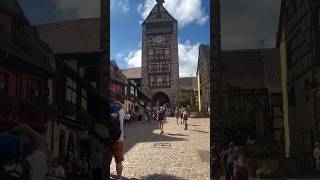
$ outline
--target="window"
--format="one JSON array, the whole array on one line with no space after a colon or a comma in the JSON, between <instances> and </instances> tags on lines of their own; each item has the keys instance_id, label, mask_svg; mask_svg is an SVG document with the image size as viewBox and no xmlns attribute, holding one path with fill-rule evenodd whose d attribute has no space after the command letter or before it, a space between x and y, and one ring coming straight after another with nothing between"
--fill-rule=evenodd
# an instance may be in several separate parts
<instances>
[{"instance_id":1,"label":"window","mask_svg":"<svg viewBox=\"0 0 320 180\"><path fill-rule=\"evenodd\" d=\"M153 55L154 54L154 50L153 49L149 49L149 55Z\"/></svg>"},{"instance_id":2,"label":"window","mask_svg":"<svg viewBox=\"0 0 320 180\"><path fill-rule=\"evenodd\" d=\"M164 62L165 63L161 63L160 66L160 72L162 73L166 73L170 72L170 66L171 68L170 63Z\"/></svg>"},{"instance_id":3,"label":"window","mask_svg":"<svg viewBox=\"0 0 320 180\"><path fill-rule=\"evenodd\" d=\"M86 111L87 109L87 91L84 89L82 89L81 96L81 108L85 109Z\"/></svg>"},{"instance_id":4,"label":"window","mask_svg":"<svg viewBox=\"0 0 320 180\"><path fill-rule=\"evenodd\" d=\"M39 92L41 84L41 80L33 78L30 78L28 81L28 95L30 96L34 96L38 97L39 96Z\"/></svg>"},{"instance_id":5,"label":"window","mask_svg":"<svg viewBox=\"0 0 320 180\"><path fill-rule=\"evenodd\" d=\"M7 92L8 90L8 74L4 72L1 72L0 70L0 91L4 91Z\"/></svg>"},{"instance_id":6,"label":"window","mask_svg":"<svg viewBox=\"0 0 320 180\"><path fill-rule=\"evenodd\" d=\"M135 91L134 87L132 86L130 86L130 94L133 95L134 95Z\"/></svg>"},{"instance_id":7,"label":"window","mask_svg":"<svg viewBox=\"0 0 320 180\"><path fill-rule=\"evenodd\" d=\"M165 48L165 55L171 54L170 53L170 49L169 48Z\"/></svg>"},{"instance_id":8,"label":"window","mask_svg":"<svg viewBox=\"0 0 320 180\"><path fill-rule=\"evenodd\" d=\"M77 96L76 92L77 86L76 82L72 79L68 77L67 76L66 83L66 98L65 98L66 100L75 104L76 104L76 96Z\"/></svg>"},{"instance_id":9,"label":"window","mask_svg":"<svg viewBox=\"0 0 320 180\"><path fill-rule=\"evenodd\" d=\"M159 73L159 63L149 63L149 73Z\"/></svg>"},{"instance_id":10,"label":"window","mask_svg":"<svg viewBox=\"0 0 320 180\"><path fill-rule=\"evenodd\" d=\"M149 81L150 87L169 87L170 85L170 76L168 75L161 76L163 75L160 75L156 76L150 76L150 83Z\"/></svg>"}]
</instances>

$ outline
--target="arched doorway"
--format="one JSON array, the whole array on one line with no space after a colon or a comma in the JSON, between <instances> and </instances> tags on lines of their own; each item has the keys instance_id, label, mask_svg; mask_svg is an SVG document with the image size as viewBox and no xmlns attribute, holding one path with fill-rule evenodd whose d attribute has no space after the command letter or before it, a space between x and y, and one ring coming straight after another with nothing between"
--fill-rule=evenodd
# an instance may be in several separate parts
<instances>
[{"instance_id":1,"label":"arched doorway","mask_svg":"<svg viewBox=\"0 0 320 180\"><path fill-rule=\"evenodd\" d=\"M170 100L168 96L164 93L163 92L159 92L155 94L154 94L151 100L151 105L154 106L162 106L166 104L166 105L170 106Z\"/></svg>"}]
</instances>

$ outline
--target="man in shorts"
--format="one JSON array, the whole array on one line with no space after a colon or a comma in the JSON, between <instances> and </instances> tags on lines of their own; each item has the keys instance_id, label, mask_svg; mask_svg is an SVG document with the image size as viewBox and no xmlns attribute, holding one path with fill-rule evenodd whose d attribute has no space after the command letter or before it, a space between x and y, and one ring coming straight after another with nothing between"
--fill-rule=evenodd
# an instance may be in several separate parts
<instances>
[{"instance_id":1,"label":"man in shorts","mask_svg":"<svg viewBox=\"0 0 320 180\"><path fill-rule=\"evenodd\" d=\"M123 104L123 101L117 103L120 109L118 112L119 116L120 126L121 134L118 140L114 143L110 145L109 146L110 155L109 160L109 166L111 165L112 157L114 156L115 158L117 175L117 179L121 179L123 167L122 161L124 161L124 148L123 144L124 140L124 130L123 132L124 127L123 126L124 122L125 112Z\"/></svg>"}]
</instances>

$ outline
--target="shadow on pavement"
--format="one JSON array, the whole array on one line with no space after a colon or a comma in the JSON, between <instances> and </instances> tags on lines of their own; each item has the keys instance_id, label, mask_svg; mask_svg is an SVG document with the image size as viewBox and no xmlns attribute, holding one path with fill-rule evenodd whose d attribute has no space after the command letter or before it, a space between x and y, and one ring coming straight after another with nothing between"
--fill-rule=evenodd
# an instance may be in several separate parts
<instances>
[{"instance_id":1,"label":"shadow on pavement","mask_svg":"<svg viewBox=\"0 0 320 180\"><path fill-rule=\"evenodd\" d=\"M210 133L206 131L194 130L190 130L188 131L193 131L203 133Z\"/></svg>"},{"instance_id":2,"label":"shadow on pavement","mask_svg":"<svg viewBox=\"0 0 320 180\"><path fill-rule=\"evenodd\" d=\"M146 122L133 122L129 125L125 127L125 136L124 147L125 153L127 152L138 143L145 142L152 142L157 143L155 142L172 141L183 141L187 140L184 138L167 136L171 133L167 133L165 124L164 126L164 134L160 134L159 125L159 123L155 121L151 121L150 125L145 123ZM183 136L181 133L181 135L177 134L176 136ZM156 133L152 131L157 130Z\"/></svg>"},{"instance_id":3,"label":"shadow on pavement","mask_svg":"<svg viewBox=\"0 0 320 180\"><path fill-rule=\"evenodd\" d=\"M167 135L174 136L190 136L188 135L187 135L179 133L167 133Z\"/></svg>"},{"instance_id":4,"label":"shadow on pavement","mask_svg":"<svg viewBox=\"0 0 320 180\"><path fill-rule=\"evenodd\" d=\"M202 126L200 125L194 125L190 124L192 125L187 124L190 126Z\"/></svg>"},{"instance_id":5,"label":"shadow on pavement","mask_svg":"<svg viewBox=\"0 0 320 180\"><path fill-rule=\"evenodd\" d=\"M152 175L143 176L141 179L142 180L156 180L154 179L161 180L159 179L164 180L186 180L186 179L171 175L165 174L154 174Z\"/></svg>"}]
</instances>

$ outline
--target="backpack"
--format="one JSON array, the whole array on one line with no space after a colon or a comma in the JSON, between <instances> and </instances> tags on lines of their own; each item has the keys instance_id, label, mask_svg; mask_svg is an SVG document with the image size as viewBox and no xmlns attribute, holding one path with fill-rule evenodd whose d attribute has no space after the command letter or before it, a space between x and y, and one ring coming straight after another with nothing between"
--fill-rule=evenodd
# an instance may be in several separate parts
<instances>
[{"instance_id":1,"label":"backpack","mask_svg":"<svg viewBox=\"0 0 320 180\"><path fill-rule=\"evenodd\" d=\"M185 112L183 115L183 119L186 120L188 120L188 116Z\"/></svg>"},{"instance_id":2,"label":"backpack","mask_svg":"<svg viewBox=\"0 0 320 180\"><path fill-rule=\"evenodd\" d=\"M113 144L119 139L122 132L121 133L120 124L120 119L119 112L117 112L117 116L115 117L111 117L110 126L110 143Z\"/></svg>"},{"instance_id":3,"label":"backpack","mask_svg":"<svg viewBox=\"0 0 320 180\"><path fill-rule=\"evenodd\" d=\"M23 172L21 173L15 170L7 171L2 167L0 165L0 179L3 180L30 180L30 166L28 161L26 160L22 160L24 161L19 162L22 166ZM9 175L12 171L12 173L17 173L21 174L21 177L16 177Z\"/></svg>"},{"instance_id":4,"label":"backpack","mask_svg":"<svg viewBox=\"0 0 320 180\"><path fill-rule=\"evenodd\" d=\"M161 110L159 113L159 120L164 120L165 112L165 110Z\"/></svg>"}]
</instances>

